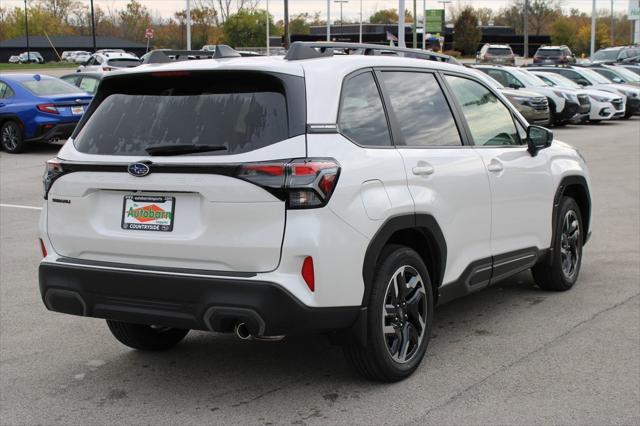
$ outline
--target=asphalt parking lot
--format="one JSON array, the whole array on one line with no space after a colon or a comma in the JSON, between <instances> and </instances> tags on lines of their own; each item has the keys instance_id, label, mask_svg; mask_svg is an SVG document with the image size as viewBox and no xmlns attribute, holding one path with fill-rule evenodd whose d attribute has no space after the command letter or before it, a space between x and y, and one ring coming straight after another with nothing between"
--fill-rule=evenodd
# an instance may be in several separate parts
<instances>
[{"instance_id":1,"label":"asphalt parking lot","mask_svg":"<svg viewBox=\"0 0 640 426\"><path fill-rule=\"evenodd\" d=\"M426 357L417 373L404 382L390 385L365 382L349 371L339 348L331 345L323 336L290 338L280 342L241 342L229 336L193 331L181 345L165 353L141 353L129 349L114 341L103 320L75 317L48 312L40 300L36 272L40 258L37 237L43 163L57 152L56 146L41 146L20 155L0 154L0 424L27 424L443 424L640 424L640 116L628 121L554 129L556 138L577 146L589 163L593 186L594 218L593 237L585 248L581 278L574 289L565 293L550 293L536 289L528 272L486 290L436 309L434 335Z\"/></svg>"}]
</instances>

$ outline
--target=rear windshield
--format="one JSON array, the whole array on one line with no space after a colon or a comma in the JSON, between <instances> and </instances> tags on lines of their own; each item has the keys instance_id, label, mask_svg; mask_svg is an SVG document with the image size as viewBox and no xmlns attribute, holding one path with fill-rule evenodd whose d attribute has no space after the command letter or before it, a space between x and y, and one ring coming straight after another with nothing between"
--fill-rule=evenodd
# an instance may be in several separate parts
<instances>
[{"instance_id":1,"label":"rear windshield","mask_svg":"<svg viewBox=\"0 0 640 426\"><path fill-rule=\"evenodd\" d=\"M487 52L488 53L494 55L511 55L512 53L511 49L509 48L489 48Z\"/></svg>"},{"instance_id":2,"label":"rear windshield","mask_svg":"<svg viewBox=\"0 0 640 426\"><path fill-rule=\"evenodd\" d=\"M539 49L536 54L536 56L543 57L554 57L561 56L563 52L559 49Z\"/></svg>"},{"instance_id":3,"label":"rear windshield","mask_svg":"<svg viewBox=\"0 0 640 426\"><path fill-rule=\"evenodd\" d=\"M140 65L140 61L136 59L130 58L120 58L116 59L111 59L107 61L108 65L114 67L125 67L123 68L134 67Z\"/></svg>"},{"instance_id":4,"label":"rear windshield","mask_svg":"<svg viewBox=\"0 0 640 426\"><path fill-rule=\"evenodd\" d=\"M37 96L48 96L72 94L77 94L82 92L77 87L64 81L56 79L47 79L24 81L20 82L24 87Z\"/></svg>"},{"instance_id":5,"label":"rear windshield","mask_svg":"<svg viewBox=\"0 0 640 426\"><path fill-rule=\"evenodd\" d=\"M104 79L97 98L105 97L74 139L75 146L81 152L106 155L148 155L146 149L176 145L213 145L220 149L196 155L222 155L237 154L262 148L291 137L290 115L288 111L288 102L283 82L273 76L237 72L225 74L204 73L198 76L155 77L142 74L118 83L118 79ZM104 93L114 87L119 93ZM304 133L304 122L297 130Z\"/></svg>"}]
</instances>

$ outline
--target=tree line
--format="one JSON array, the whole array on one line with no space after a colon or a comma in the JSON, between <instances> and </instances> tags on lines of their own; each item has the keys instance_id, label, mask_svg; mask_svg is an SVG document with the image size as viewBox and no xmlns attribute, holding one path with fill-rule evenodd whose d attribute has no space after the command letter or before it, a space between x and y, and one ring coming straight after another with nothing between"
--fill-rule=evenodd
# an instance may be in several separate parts
<instances>
[{"instance_id":1,"label":"tree line","mask_svg":"<svg viewBox=\"0 0 640 426\"><path fill-rule=\"evenodd\" d=\"M192 29L192 48L198 48L206 44L225 43L235 47L257 47L266 45L266 11L259 8L259 0L195 0L191 9ZM137 0L130 0L123 9L95 8L96 35L121 37L133 41L144 42L144 30L150 27L155 29L153 44L155 48L183 48L186 44L186 10L179 10L169 17L158 16ZM549 34L554 44L567 44L578 54L589 51L590 31L590 16L576 9L565 11L561 8L561 0L529 0L528 21L529 33L534 35ZM478 8L457 4L447 9L447 20L455 25L455 48L465 54L474 54L481 37L478 25L512 26L518 35L523 33L523 23L524 0L512 0L509 6L498 10L482 7ZM91 35L91 18L89 6L84 2L73 0L34 0L28 8L29 30L31 35ZM611 20L607 11L599 11L596 35L596 47L629 43L632 27L625 15L617 14L614 20L614 41L610 35ZM0 41L25 34L24 9L19 7L8 9L0 6ZM326 25L321 12L299 14L291 17L289 24L290 34L309 34L311 26ZM395 24L398 20L398 9L382 9L372 14L365 22L379 24ZM270 34L274 36L283 35L284 25L282 20L274 22L273 16L269 16ZM410 24L414 19L410 10L405 10L405 21ZM333 24L341 24L337 19Z\"/></svg>"}]
</instances>

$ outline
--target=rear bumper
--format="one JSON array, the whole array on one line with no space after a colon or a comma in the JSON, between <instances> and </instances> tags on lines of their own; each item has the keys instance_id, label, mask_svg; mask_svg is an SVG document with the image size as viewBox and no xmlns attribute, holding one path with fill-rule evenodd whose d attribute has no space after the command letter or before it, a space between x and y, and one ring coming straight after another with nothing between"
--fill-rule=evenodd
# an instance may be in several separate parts
<instances>
[{"instance_id":1,"label":"rear bumper","mask_svg":"<svg viewBox=\"0 0 640 426\"><path fill-rule=\"evenodd\" d=\"M33 137L29 138L28 141L33 142L55 140L65 140L69 138L73 132L77 124L77 120L76 122L66 123L60 123L51 125L49 124L39 125L36 127L36 131Z\"/></svg>"},{"instance_id":2,"label":"rear bumper","mask_svg":"<svg viewBox=\"0 0 640 426\"><path fill-rule=\"evenodd\" d=\"M161 325L170 327L228 332L238 322L245 322L252 334L266 336L311 333L348 328L354 323L361 310L360 306L312 308L304 305L282 287L272 282L239 279L234 277L181 275L158 272L109 269L56 263L44 261L39 266L39 283L42 299L49 310L63 313L143 324Z\"/></svg>"}]
</instances>

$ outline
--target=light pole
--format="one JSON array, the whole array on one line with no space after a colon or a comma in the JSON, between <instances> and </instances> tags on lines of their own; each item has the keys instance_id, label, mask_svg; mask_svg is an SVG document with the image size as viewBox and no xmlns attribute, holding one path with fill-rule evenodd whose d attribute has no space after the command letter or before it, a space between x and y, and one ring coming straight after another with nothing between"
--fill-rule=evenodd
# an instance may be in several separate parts
<instances>
[{"instance_id":1,"label":"light pole","mask_svg":"<svg viewBox=\"0 0 640 426\"><path fill-rule=\"evenodd\" d=\"M613 4L613 0L611 0L611 21L610 25L611 29L610 28L611 34L611 38L610 45L613 46L615 45L614 40L614 15Z\"/></svg>"},{"instance_id":2,"label":"light pole","mask_svg":"<svg viewBox=\"0 0 640 426\"><path fill-rule=\"evenodd\" d=\"M343 33L343 5L344 3L348 3L349 0L334 0L335 3L339 3L340 5L340 34L342 37Z\"/></svg>"},{"instance_id":3,"label":"light pole","mask_svg":"<svg viewBox=\"0 0 640 426\"><path fill-rule=\"evenodd\" d=\"M399 0L399 4L398 13L399 17L398 22L398 47L402 47L402 48L406 47L405 40L405 18L404 20L405 12L404 14L405 8L405 0Z\"/></svg>"},{"instance_id":4,"label":"light pole","mask_svg":"<svg viewBox=\"0 0 640 426\"><path fill-rule=\"evenodd\" d=\"M285 45L285 49L288 49L290 44L289 23L289 4L288 0L284 0L284 35L285 39L284 41Z\"/></svg>"},{"instance_id":5,"label":"light pole","mask_svg":"<svg viewBox=\"0 0 640 426\"><path fill-rule=\"evenodd\" d=\"M426 50L426 0L423 0L423 26L422 45L422 50Z\"/></svg>"},{"instance_id":6,"label":"light pole","mask_svg":"<svg viewBox=\"0 0 640 426\"><path fill-rule=\"evenodd\" d=\"M360 0L360 4L359 23L359 42L361 45L363 41L362 38L363 34L362 33L362 0Z\"/></svg>"},{"instance_id":7,"label":"light pole","mask_svg":"<svg viewBox=\"0 0 640 426\"><path fill-rule=\"evenodd\" d=\"M417 9L416 0L413 0L413 23L412 27L413 35L413 48L416 49L417 47Z\"/></svg>"},{"instance_id":8,"label":"light pole","mask_svg":"<svg viewBox=\"0 0 640 426\"><path fill-rule=\"evenodd\" d=\"M93 0L91 0L90 4L91 6L91 22L92 34L93 52L95 53L97 48L96 45L95 25L94 4Z\"/></svg>"},{"instance_id":9,"label":"light pole","mask_svg":"<svg viewBox=\"0 0 640 426\"><path fill-rule=\"evenodd\" d=\"M596 0L592 0L592 11L591 28L590 49L590 56L592 57L594 53L595 45L595 41L596 19Z\"/></svg>"},{"instance_id":10,"label":"light pole","mask_svg":"<svg viewBox=\"0 0 640 426\"><path fill-rule=\"evenodd\" d=\"M524 49L523 54L524 58L528 58L528 4L528 0L525 0L524 13L524 20L523 24L524 34Z\"/></svg>"},{"instance_id":11,"label":"light pole","mask_svg":"<svg viewBox=\"0 0 640 426\"><path fill-rule=\"evenodd\" d=\"M269 30L270 32L270 27L269 4L269 0L266 0L266 56L270 56L270 35Z\"/></svg>"},{"instance_id":12,"label":"light pole","mask_svg":"<svg viewBox=\"0 0 640 426\"><path fill-rule=\"evenodd\" d=\"M331 41L331 33L330 29L331 23L331 17L330 8L331 0L327 0L327 15L326 26L326 30L327 42Z\"/></svg>"},{"instance_id":13,"label":"light pole","mask_svg":"<svg viewBox=\"0 0 640 426\"><path fill-rule=\"evenodd\" d=\"M187 36L187 50L191 50L191 2L192 1L188 0L186 2L186 16L186 24L187 28L186 29L187 33L186 38Z\"/></svg>"},{"instance_id":14,"label":"light pole","mask_svg":"<svg viewBox=\"0 0 640 426\"><path fill-rule=\"evenodd\" d=\"M25 8L25 28L26 36L27 54L28 52L27 59L27 63L30 63L31 60L30 55L29 30L28 32L28 15L27 4L27 0L24 0Z\"/></svg>"}]
</instances>

